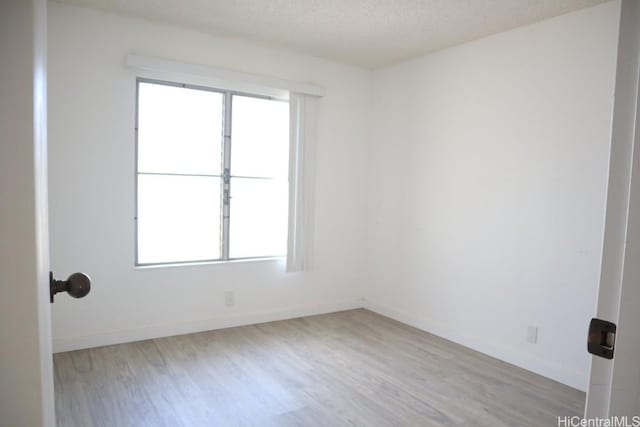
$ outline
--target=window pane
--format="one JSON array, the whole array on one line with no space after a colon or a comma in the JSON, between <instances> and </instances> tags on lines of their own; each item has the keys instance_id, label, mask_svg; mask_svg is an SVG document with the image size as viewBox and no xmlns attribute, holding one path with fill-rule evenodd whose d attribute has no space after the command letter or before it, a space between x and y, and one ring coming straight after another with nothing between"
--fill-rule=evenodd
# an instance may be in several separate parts
<instances>
[{"instance_id":1,"label":"window pane","mask_svg":"<svg viewBox=\"0 0 640 427\"><path fill-rule=\"evenodd\" d=\"M239 258L265 256L278 256L286 254L287 240L288 194L288 184L283 180L252 179L246 178L233 178L231 182L230 237L230 258Z\"/></svg>"},{"instance_id":2,"label":"window pane","mask_svg":"<svg viewBox=\"0 0 640 427\"><path fill-rule=\"evenodd\" d=\"M138 125L138 172L205 174L219 175L221 170L222 148L223 94L214 92L141 82L139 86Z\"/></svg>"},{"instance_id":3,"label":"window pane","mask_svg":"<svg viewBox=\"0 0 640 427\"><path fill-rule=\"evenodd\" d=\"M288 174L289 120L289 104L285 102L242 96L233 96L232 107L231 173L236 176L267 177L287 178Z\"/></svg>"},{"instance_id":4,"label":"window pane","mask_svg":"<svg viewBox=\"0 0 640 427\"><path fill-rule=\"evenodd\" d=\"M209 177L138 175L138 264L219 259L220 255L221 213L220 208L220 178Z\"/></svg>"}]
</instances>

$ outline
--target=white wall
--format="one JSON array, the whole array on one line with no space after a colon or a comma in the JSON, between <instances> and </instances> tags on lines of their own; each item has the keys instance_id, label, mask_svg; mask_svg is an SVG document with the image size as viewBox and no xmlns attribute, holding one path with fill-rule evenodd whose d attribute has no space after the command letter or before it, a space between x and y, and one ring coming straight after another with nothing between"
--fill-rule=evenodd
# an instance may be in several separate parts
<instances>
[{"instance_id":1,"label":"white wall","mask_svg":"<svg viewBox=\"0 0 640 427\"><path fill-rule=\"evenodd\" d=\"M84 271L93 278L93 290L83 301L60 295L53 306L54 350L63 350L125 341L360 306L366 223L362 220L365 210L365 149L370 98L370 71L288 52L86 9L52 4L49 11L50 201L52 268L60 279L75 271ZM302 274L285 274L283 262L256 262L135 270L134 265L134 135L135 73L123 66L126 53L135 53L299 81L309 81L325 87L326 95L319 104L315 272ZM236 307L224 308L223 291L236 291Z\"/></svg>"},{"instance_id":2,"label":"white wall","mask_svg":"<svg viewBox=\"0 0 640 427\"><path fill-rule=\"evenodd\" d=\"M9 0L0 2L0 293L0 425L17 427L51 426L55 424L53 397L53 366L51 354L51 325L48 295L48 272L46 192L46 48L46 0Z\"/></svg>"},{"instance_id":3,"label":"white wall","mask_svg":"<svg viewBox=\"0 0 640 427\"><path fill-rule=\"evenodd\" d=\"M372 140L369 165L369 272L366 298L371 308L460 343L584 390L587 384L589 357L586 352L586 328L595 308L600 268L615 67L619 2L612 2L490 37L376 71L373 75ZM537 345L525 340L528 324L540 327Z\"/></svg>"}]
</instances>

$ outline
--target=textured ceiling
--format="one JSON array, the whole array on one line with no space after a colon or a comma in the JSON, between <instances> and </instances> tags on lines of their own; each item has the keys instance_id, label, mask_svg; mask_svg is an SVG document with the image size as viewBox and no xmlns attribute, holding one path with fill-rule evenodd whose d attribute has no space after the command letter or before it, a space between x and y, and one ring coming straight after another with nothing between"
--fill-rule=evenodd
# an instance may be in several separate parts
<instances>
[{"instance_id":1,"label":"textured ceiling","mask_svg":"<svg viewBox=\"0 0 640 427\"><path fill-rule=\"evenodd\" d=\"M287 47L313 55L371 68L382 66L432 51L607 1L603 0L56 0L62 3L95 8L165 23L180 25L220 35L230 35L250 40Z\"/></svg>"}]
</instances>

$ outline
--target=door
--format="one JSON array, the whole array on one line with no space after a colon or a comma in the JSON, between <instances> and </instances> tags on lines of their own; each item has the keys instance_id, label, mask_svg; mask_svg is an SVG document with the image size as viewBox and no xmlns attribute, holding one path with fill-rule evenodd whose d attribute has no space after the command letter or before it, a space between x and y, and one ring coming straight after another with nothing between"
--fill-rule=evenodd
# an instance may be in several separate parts
<instances>
[{"instance_id":1,"label":"door","mask_svg":"<svg viewBox=\"0 0 640 427\"><path fill-rule=\"evenodd\" d=\"M640 404L640 302L640 123L638 119L638 82L640 67L640 2L636 0L622 0L612 130L612 136L602 269L596 317L617 324L613 360L593 356L585 413L586 417L632 416L639 414Z\"/></svg>"},{"instance_id":2,"label":"door","mask_svg":"<svg viewBox=\"0 0 640 427\"><path fill-rule=\"evenodd\" d=\"M46 184L46 58L45 54L46 30L46 0L2 0L0 6L0 292L0 424L10 426L55 426L54 409L48 269L48 240Z\"/></svg>"}]
</instances>

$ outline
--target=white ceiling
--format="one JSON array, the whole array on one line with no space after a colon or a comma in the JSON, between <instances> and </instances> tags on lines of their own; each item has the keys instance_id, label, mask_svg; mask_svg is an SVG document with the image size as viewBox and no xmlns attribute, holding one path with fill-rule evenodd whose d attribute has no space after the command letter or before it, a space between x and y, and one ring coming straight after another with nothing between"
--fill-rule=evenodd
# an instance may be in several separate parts
<instances>
[{"instance_id":1,"label":"white ceiling","mask_svg":"<svg viewBox=\"0 0 640 427\"><path fill-rule=\"evenodd\" d=\"M220 35L229 35L295 49L313 55L371 68L382 66L429 52L604 2L608 0L56 0L63 3L94 8L192 28Z\"/></svg>"}]
</instances>

